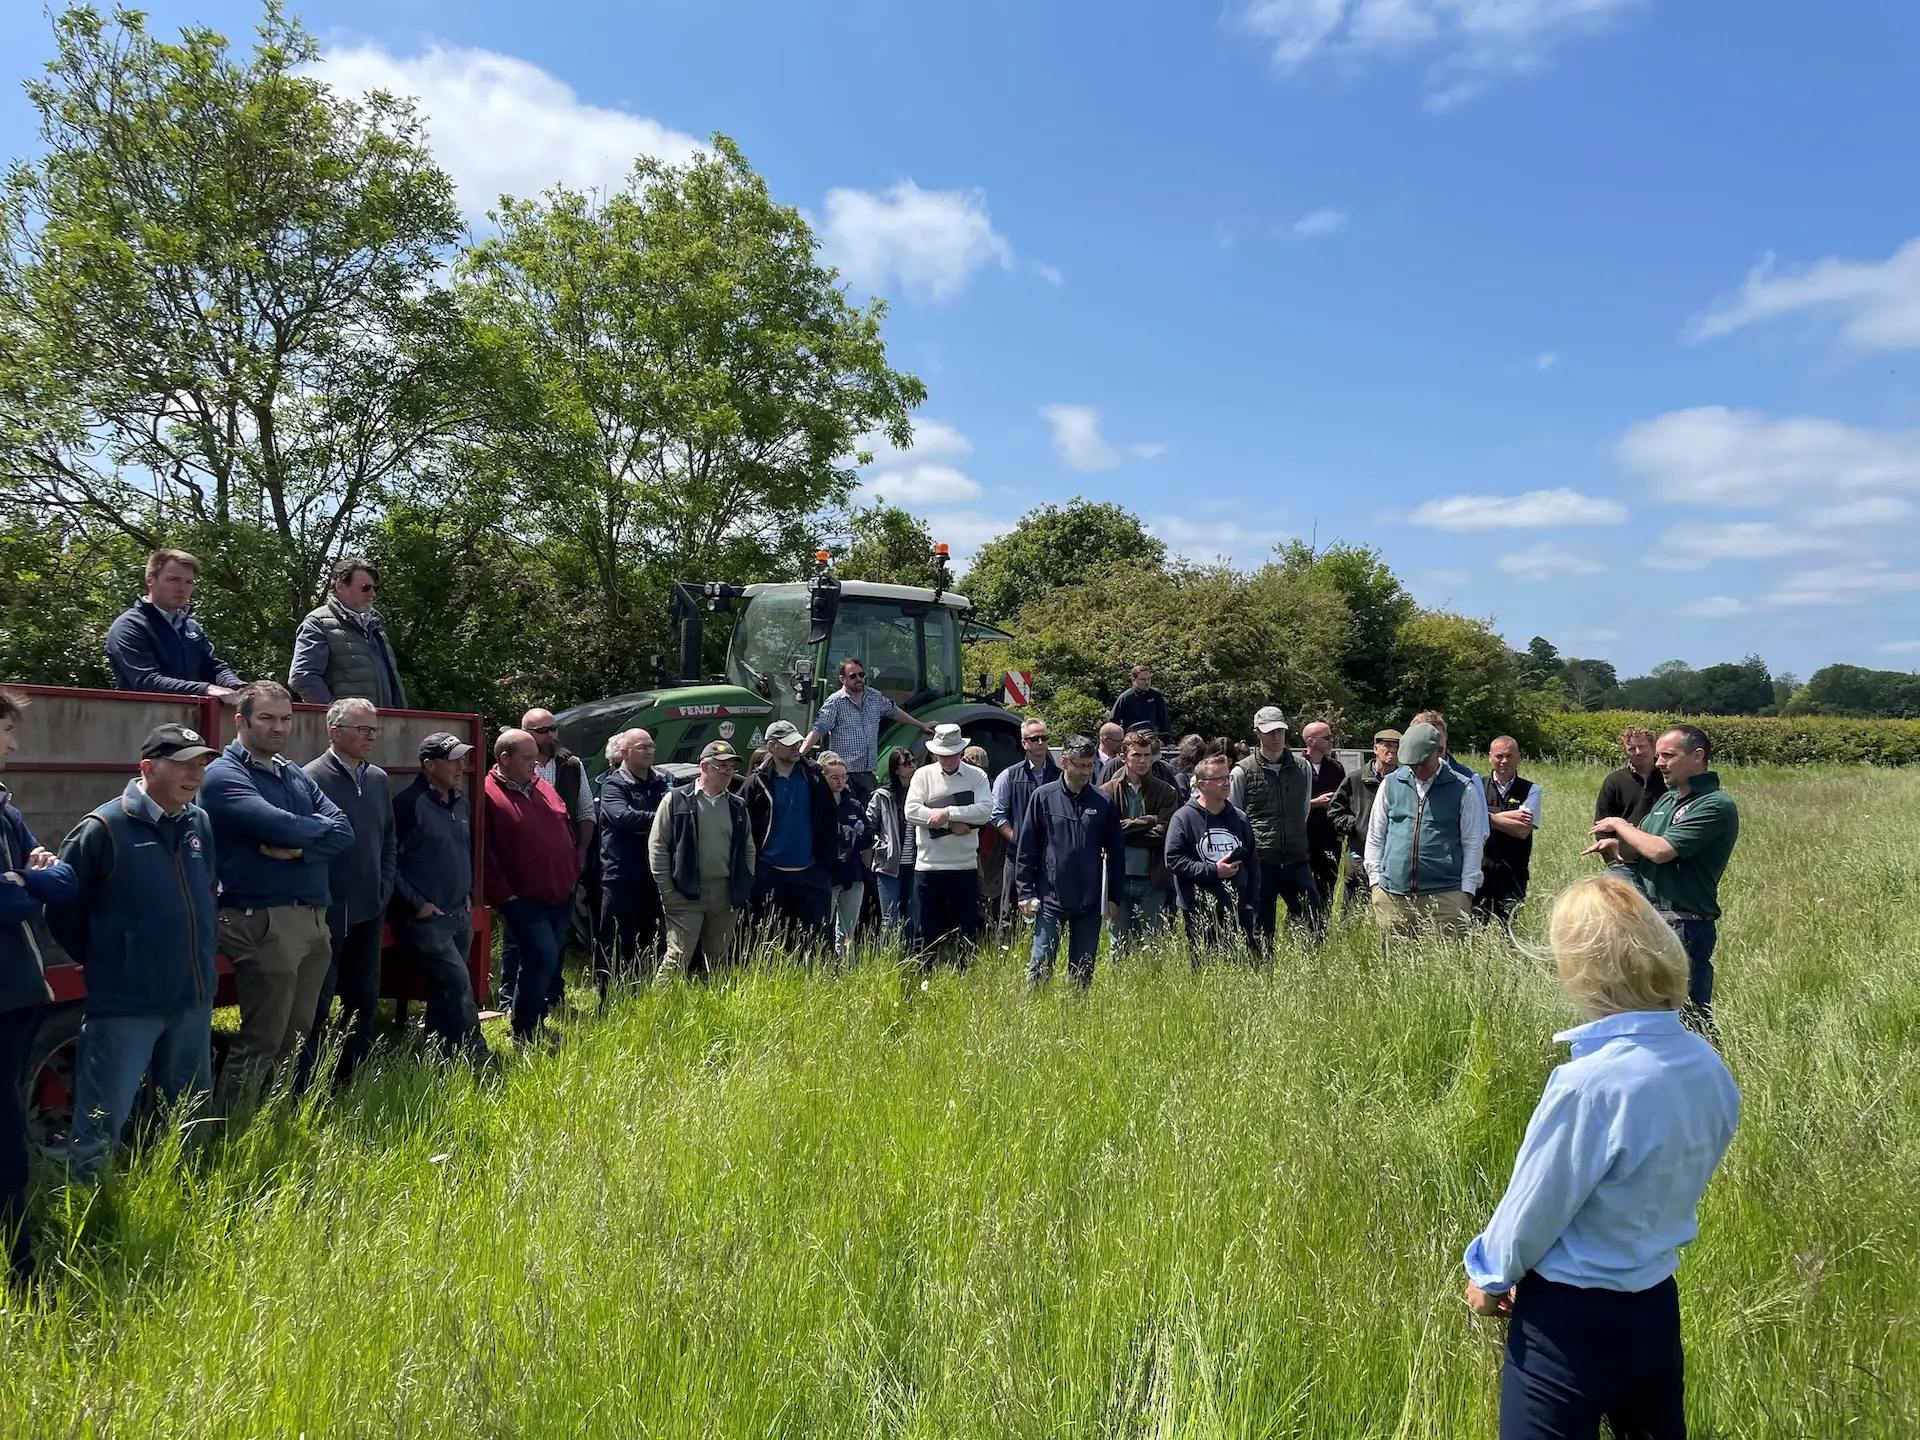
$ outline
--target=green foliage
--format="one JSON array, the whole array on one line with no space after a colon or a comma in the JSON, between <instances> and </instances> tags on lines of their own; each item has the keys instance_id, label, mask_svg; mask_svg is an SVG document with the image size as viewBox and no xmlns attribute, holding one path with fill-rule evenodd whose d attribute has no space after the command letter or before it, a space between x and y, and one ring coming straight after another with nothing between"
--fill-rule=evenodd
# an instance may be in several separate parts
<instances>
[{"instance_id":1,"label":"green foliage","mask_svg":"<svg viewBox=\"0 0 1920 1440\"><path fill-rule=\"evenodd\" d=\"M1438 709L1447 717L1449 742L1454 749L1483 749L1497 734L1512 734L1525 749L1533 749L1542 708L1537 697L1522 688L1508 648L1483 622L1448 612L1419 612L1406 623L1399 634L1398 661L1401 668L1398 691L1406 716L1423 709Z\"/></svg>"},{"instance_id":2,"label":"green foliage","mask_svg":"<svg viewBox=\"0 0 1920 1440\"><path fill-rule=\"evenodd\" d=\"M89 539L68 522L25 507L0 506L0 677L42 684L112 688L114 681L104 650L106 632L114 617L142 592L145 551L124 536L108 533Z\"/></svg>"},{"instance_id":3,"label":"green foliage","mask_svg":"<svg viewBox=\"0 0 1920 1440\"><path fill-rule=\"evenodd\" d=\"M882 495L872 505L854 510L849 517L850 544L843 559L836 559L833 569L840 578L930 588L940 584L940 572L933 553L934 539L926 523L898 506L888 505Z\"/></svg>"},{"instance_id":4,"label":"green foliage","mask_svg":"<svg viewBox=\"0 0 1920 1440\"><path fill-rule=\"evenodd\" d=\"M1064 507L1047 504L1027 512L1012 531L980 547L958 589L970 599L986 619L1003 624L1014 620L1025 607L1056 587L1076 585L1120 568L1159 568L1166 562L1165 542L1148 533L1137 517L1118 505L1075 497Z\"/></svg>"},{"instance_id":5,"label":"green foliage","mask_svg":"<svg viewBox=\"0 0 1920 1440\"><path fill-rule=\"evenodd\" d=\"M1781 713L1788 715L1824 715L1863 718L1920 718L1920 674L1875 670L1835 663L1816 671L1805 685L1793 691Z\"/></svg>"},{"instance_id":6,"label":"green foliage","mask_svg":"<svg viewBox=\"0 0 1920 1440\"><path fill-rule=\"evenodd\" d=\"M1718 664L1696 671L1679 659L1660 663L1648 675L1625 680L1608 703L1622 708L1680 711L1692 714L1729 716L1770 714L1776 703L1774 685L1765 662L1757 655L1748 655L1742 662Z\"/></svg>"},{"instance_id":7,"label":"green foliage","mask_svg":"<svg viewBox=\"0 0 1920 1440\"><path fill-rule=\"evenodd\" d=\"M1323 947L1285 936L1265 965L1228 961L1193 972L1177 940L1099 969L1090 994L1028 990L1017 950L927 980L886 951L828 973L768 955L712 984L615 993L604 1014L577 975L558 1054L523 1056L486 1080L416 1060L396 1033L340 1095L326 1088L182 1164L171 1132L98 1193L51 1190L37 1218L46 1289L8 1305L0 1432L28 1436L735 1437L1292 1437L1457 1440L1495 1435L1504 1326L1465 1313L1459 1256L1499 1199L1530 1110L1564 1049L1548 1038L1577 1020L1542 963L1493 936L1380 950L1365 927L1337 926ZM1920 1158L1919 775L1827 770L1738 776L1743 835L1726 878L1716 1008L1743 1102L1738 1137L1706 1194L1677 1278L1686 1317L1688 1419L1696 1436L1906 1440L1919 1432ZM1575 854L1594 795L1599 769L1528 767L1549 796L1522 937L1540 940L1545 899L1594 865Z\"/></svg>"},{"instance_id":8,"label":"green foliage","mask_svg":"<svg viewBox=\"0 0 1920 1440\"><path fill-rule=\"evenodd\" d=\"M1341 688L1334 658L1347 619L1343 599L1332 586L1274 564L1247 575L1223 566L1178 566L1168 571L1142 565L1102 572L1080 584L1054 588L1020 612L1017 648L1036 673L1036 704L1055 728L1086 730L1105 718L1113 700L1129 683L1131 667L1144 659L1155 667L1156 683L1167 695L1176 731L1236 735L1246 732L1256 708L1278 702L1300 725L1308 718L1335 718L1328 701Z\"/></svg>"},{"instance_id":9,"label":"green foliage","mask_svg":"<svg viewBox=\"0 0 1920 1440\"><path fill-rule=\"evenodd\" d=\"M1281 548L1279 562L1285 573L1331 586L1345 601L1346 621L1334 651L1342 692L1330 697L1348 713L1355 733L1366 733L1403 719L1408 712L1402 691L1405 669L1400 652L1402 629L1416 613L1416 604L1375 549L1341 542L1318 552L1305 542L1294 541Z\"/></svg>"},{"instance_id":10,"label":"green foliage","mask_svg":"<svg viewBox=\"0 0 1920 1440\"><path fill-rule=\"evenodd\" d=\"M264 667L268 647L284 655L296 620L316 599L326 568L464 414L465 343L448 295L432 283L461 227L449 178L429 156L412 106L384 95L349 101L302 71L319 53L313 39L269 2L252 56L238 57L214 31L189 27L174 44L153 37L139 12L75 6L54 17L55 59L26 92L39 115L43 152L7 174L0 274L0 461L8 500L62 516L88 539L119 531L144 549L164 542L201 552L203 603L221 609L211 590L242 600L265 634L214 627L237 661Z\"/></svg>"},{"instance_id":11,"label":"green foliage","mask_svg":"<svg viewBox=\"0 0 1920 1440\"><path fill-rule=\"evenodd\" d=\"M1866 720L1809 716L1778 717L1738 716L1616 710L1587 714L1551 713L1540 718L1537 753L1566 762L1584 761L1615 765L1622 763L1619 736L1626 726L1643 726L1657 733L1680 722L1699 724L1713 740L1716 764L1810 765L1821 764L1900 766L1920 763L1920 720Z\"/></svg>"}]
</instances>

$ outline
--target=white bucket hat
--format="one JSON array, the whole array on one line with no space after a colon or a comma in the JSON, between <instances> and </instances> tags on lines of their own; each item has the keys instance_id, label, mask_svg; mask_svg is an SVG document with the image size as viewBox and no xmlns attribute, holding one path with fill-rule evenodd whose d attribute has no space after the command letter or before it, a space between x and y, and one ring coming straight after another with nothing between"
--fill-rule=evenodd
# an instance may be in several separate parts
<instances>
[{"instance_id":1,"label":"white bucket hat","mask_svg":"<svg viewBox=\"0 0 1920 1440\"><path fill-rule=\"evenodd\" d=\"M936 755L955 755L963 753L969 742L963 734L959 725L950 723L937 725L932 738L927 743L927 752Z\"/></svg>"}]
</instances>

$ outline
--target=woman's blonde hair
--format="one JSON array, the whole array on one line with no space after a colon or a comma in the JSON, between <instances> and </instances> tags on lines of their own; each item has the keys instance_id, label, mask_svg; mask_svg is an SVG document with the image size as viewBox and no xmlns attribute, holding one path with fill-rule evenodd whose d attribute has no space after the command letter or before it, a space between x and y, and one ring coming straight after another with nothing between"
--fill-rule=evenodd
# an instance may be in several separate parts
<instances>
[{"instance_id":1,"label":"woman's blonde hair","mask_svg":"<svg viewBox=\"0 0 1920 1440\"><path fill-rule=\"evenodd\" d=\"M1615 877L1603 875L1580 880L1559 893L1549 918L1549 943L1563 988L1579 1008L1593 1018L1624 1012L1680 1009L1688 996L1689 963L1677 936L1635 887Z\"/></svg>"}]
</instances>

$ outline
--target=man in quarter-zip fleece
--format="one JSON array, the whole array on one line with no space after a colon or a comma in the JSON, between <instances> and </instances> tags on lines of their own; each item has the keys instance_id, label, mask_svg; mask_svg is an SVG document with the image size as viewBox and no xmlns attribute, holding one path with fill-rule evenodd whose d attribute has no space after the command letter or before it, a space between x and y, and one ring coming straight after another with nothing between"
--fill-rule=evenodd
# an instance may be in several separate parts
<instances>
[{"instance_id":1,"label":"man in quarter-zip fleece","mask_svg":"<svg viewBox=\"0 0 1920 1440\"><path fill-rule=\"evenodd\" d=\"M211 821L195 802L212 749L190 728L165 724L150 733L143 744L139 778L130 781L121 795L85 816L63 843L61 854L77 876L77 892L71 903L49 908L49 924L65 949L83 966L88 991L78 1041L75 1106L69 1158L75 1178L88 1182L109 1157L149 1069L165 1103L191 1100L211 1089L211 1016L214 998L217 919L215 850Z\"/></svg>"}]
</instances>

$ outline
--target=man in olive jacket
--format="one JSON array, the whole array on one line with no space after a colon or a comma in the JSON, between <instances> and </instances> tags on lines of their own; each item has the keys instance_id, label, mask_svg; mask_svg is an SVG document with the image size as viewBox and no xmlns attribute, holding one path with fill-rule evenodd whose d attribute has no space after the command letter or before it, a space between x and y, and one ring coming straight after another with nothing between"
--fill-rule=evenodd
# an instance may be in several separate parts
<instances>
[{"instance_id":1,"label":"man in olive jacket","mask_svg":"<svg viewBox=\"0 0 1920 1440\"><path fill-rule=\"evenodd\" d=\"M1311 871L1309 831L1313 769L1304 756L1287 747L1288 720L1278 706L1264 706L1253 717L1259 746L1234 768L1231 779L1229 802L1244 813L1255 837L1261 884L1255 903L1255 921L1262 944L1271 943L1277 933L1278 905L1283 899L1289 919L1307 922L1317 937L1324 925L1325 906Z\"/></svg>"}]
</instances>

